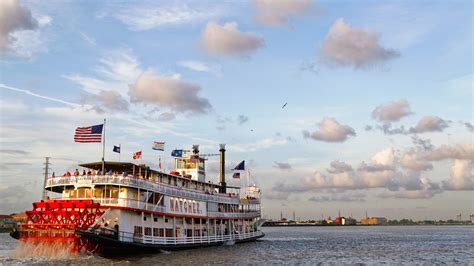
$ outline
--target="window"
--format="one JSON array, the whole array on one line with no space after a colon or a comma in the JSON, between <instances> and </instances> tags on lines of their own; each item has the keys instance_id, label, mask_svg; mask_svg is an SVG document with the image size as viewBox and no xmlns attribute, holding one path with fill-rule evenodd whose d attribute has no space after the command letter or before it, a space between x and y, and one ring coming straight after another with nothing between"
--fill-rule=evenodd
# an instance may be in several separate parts
<instances>
[{"instance_id":1,"label":"window","mask_svg":"<svg viewBox=\"0 0 474 266\"><path fill-rule=\"evenodd\" d=\"M158 218L156 217L154 217L154 222L157 222L158 220Z\"/></svg>"},{"instance_id":2,"label":"window","mask_svg":"<svg viewBox=\"0 0 474 266\"><path fill-rule=\"evenodd\" d=\"M142 227L140 226L134 226L134 236L142 236Z\"/></svg>"},{"instance_id":3,"label":"window","mask_svg":"<svg viewBox=\"0 0 474 266\"><path fill-rule=\"evenodd\" d=\"M145 217L144 215L143 220L146 221L147 219L146 215Z\"/></svg>"},{"instance_id":4,"label":"window","mask_svg":"<svg viewBox=\"0 0 474 266\"><path fill-rule=\"evenodd\" d=\"M165 223L168 223L168 218L165 218Z\"/></svg>"},{"instance_id":5,"label":"window","mask_svg":"<svg viewBox=\"0 0 474 266\"><path fill-rule=\"evenodd\" d=\"M152 228L148 227L145 227L145 235L147 236L151 236L152 234Z\"/></svg>"},{"instance_id":6,"label":"window","mask_svg":"<svg viewBox=\"0 0 474 266\"><path fill-rule=\"evenodd\" d=\"M153 236L161 236L159 234L159 230L161 229L158 228L153 228Z\"/></svg>"}]
</instances>

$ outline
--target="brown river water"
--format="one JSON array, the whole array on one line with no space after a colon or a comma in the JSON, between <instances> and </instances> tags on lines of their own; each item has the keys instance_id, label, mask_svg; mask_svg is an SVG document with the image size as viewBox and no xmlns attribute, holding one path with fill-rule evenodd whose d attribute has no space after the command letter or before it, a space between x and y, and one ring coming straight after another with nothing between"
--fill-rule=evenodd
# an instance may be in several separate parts
<instances>
[{"instance_id":1,"label":"brown river water","mask_svg":"<svg viewBox=\"0 0 474 266\"><path fill-rule=\"evenodd\" d=\"M23 245L6 234L0 234L0 264L9 265L83 265L87 264L100 265L134 265L138 264L195 265L232 265L301 264L305 265L326 264L367 264L371 265L388 264L409 264L426 265L439 264L474 265L474 226L397 226L373 227L356 226L352 227L264 227L265 237L257 242L172 252L165 252L149 255L108 259L96 256L82 256L72 255L67 252L68 247L60 245L52 246L37 246Z\"/></svg>"}]
</instances>

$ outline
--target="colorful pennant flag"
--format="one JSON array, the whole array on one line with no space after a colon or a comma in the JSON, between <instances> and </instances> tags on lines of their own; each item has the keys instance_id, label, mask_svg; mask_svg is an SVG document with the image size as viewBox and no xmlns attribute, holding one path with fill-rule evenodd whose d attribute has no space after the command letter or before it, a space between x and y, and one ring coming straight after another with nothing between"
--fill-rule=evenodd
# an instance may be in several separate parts
<instances>
[{"instance_id":1,"label":"colorful pennant flag","mask_svg":"<svg viewBox=\"0 0 474 266\"><path fill-rule=\"evenodd\" d=\"M171 152L171 156L174 157L183 157L183 150L174 150Z\"/></svg>"},{"instance_id":2,"label":"colorful pennant flag","mask_svg":"<svg viewBox=\"0 0 474 266\"><path fill-rule=\"evenodd\" d=\"M164 151L164 148L165 142L160 142L154 141L156 142L153 142L152 150L153 148L153 150L157 150Z\"/></svg>"}]
</instances>

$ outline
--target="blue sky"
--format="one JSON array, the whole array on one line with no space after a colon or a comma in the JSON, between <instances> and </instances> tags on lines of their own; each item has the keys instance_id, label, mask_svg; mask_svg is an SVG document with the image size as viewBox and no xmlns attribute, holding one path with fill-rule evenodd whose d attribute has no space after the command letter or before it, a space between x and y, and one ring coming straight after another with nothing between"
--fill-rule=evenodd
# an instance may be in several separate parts
<instances>
[{"instance_id":1,"label":"blue sky","mask_svg":"<svg viewBox=\"0 0 474 266\"><path fill-rule=\"evenodd\" d=\"M1 213L29 208L29 203L41 195L43 157L51 155L56 174L74 168L77 163L101 159L100 145L74 143L72 136L75 127L96 124L107 118L107 159L119 159L111 151L114 144L122 144L122 158L131 160L133 151L143 150L145 161L155 166L160 154L170 163L169 151L199 143L203 153L216 153L219 143L228 143L229 167L244 159L248 161L253 181L262 187L264 215L277 218L281 211L289 215L294 211L302 219L336 215L338 210L347 215L383 215L391 218L412 217L416 219L452 218L460 212L466 215L474 212L473 149L472 28L472 2L468 1L276 1L164 1L160 2L78 1L7 1L0 5L0 41L1 145L0 192L5 200L0 206ZM208 166L208 179L217 180L217 160L210 159ZM166 141L166 152L161 154L151 151L151 142Z\"/></svg>"}]
</instances>

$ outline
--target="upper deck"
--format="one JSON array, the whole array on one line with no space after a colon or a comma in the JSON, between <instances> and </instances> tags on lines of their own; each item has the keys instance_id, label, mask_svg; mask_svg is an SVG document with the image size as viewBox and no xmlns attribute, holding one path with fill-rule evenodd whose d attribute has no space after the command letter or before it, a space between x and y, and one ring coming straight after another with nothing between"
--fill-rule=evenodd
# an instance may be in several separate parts
<instances>
[{"instance_id":1,"label":"upper deck","mask_svg":"<svg viewBox=\"0 0 474 266\"><path fill-rule=\"evenodd\" d=\"M111 169L102 176L98 170L101 166L101 162L94 163L82 164L80 166L94 171L87 171L86 174L68 174L61 176L52 176L47 179L45 188L50 191L61 193L65 188L70 187L78 188L81 187L92 187L98 185L106 185L122 187L130 187L142 190L148 190L170 196L211 202L233 204L238 204L242 201L249 204L249 197L245 196L240 198L238 187L226 187L234 191L224 194L219 192L220 185L207 182L203 182L185 177L161 172L149 169L143 165L136 165L131 163L109 162L105 162L105 170ZM259 204L259 200L253 198L250 200L252 204Z\"/></svg>"}]
</instances>

